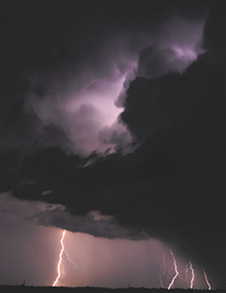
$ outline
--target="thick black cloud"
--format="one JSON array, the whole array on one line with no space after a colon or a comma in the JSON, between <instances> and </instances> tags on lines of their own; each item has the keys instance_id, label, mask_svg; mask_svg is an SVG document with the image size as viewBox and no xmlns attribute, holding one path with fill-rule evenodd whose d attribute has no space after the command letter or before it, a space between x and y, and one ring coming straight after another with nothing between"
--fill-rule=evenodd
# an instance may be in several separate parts
<instances>
[{"instance_id":1,"label":"thick black cloud","mask_svg":"<svg viewBox=\"0 0 226 293\"><path fill-rule=\"evenodd\" d=\"M155 174L152 178L152 190L157 206L165 205L166 213L170 220L167 220L168 229L176 232L175 236L181 239L185 250L193 252L196 258L216 269L216 277L223 280L226 264L225 233L226 229L225 222L225 142L225 94L224 86L225 74L225 49L224 38L225 34L222 15L225 11L223 3L219 4L218 9L213 5L207 24L204 43L207 52L182 75L170 75L160 79L151 81L143 79L135 80L129 89L126 109L122 116L137 136L148 139L149 143L144 143L144 149L152 155L152 159L149 163L154 169ZM168 121L169 128L160 124L164 121ZM154 136L149 137L153 130L153 124L156 132ZM162 207L160 214L165 214ZM159 119L161 114L164 118ZM163 217L164 221L168 217ZM156 174L157 169L160 173ZM151 157L147 155L146 159Z\"/></svg>"},{"instance_id":2,"label":"thick black cloud","mask_svg":"<svg viewBox=\"0 0 226 293\"><path fill-rule=\"evenodd\" d=\"M224 138L225 134L224 107L224 79L225 75L223 41L226 35L220 17L224 10L219 4L224 2L218 0L218 8L211 6L204 42L207 52L182 75L172 74L155 79L139 78L132 82L128 90L122 119L139 139L141 145L134 153L123 156L116 154L100 159L94 164L86 168L79 168L88 161L96 160L95 153L85 161L73 155L69 155L57 148L42 150L32 147L32 154L25 154L16 148L12 151L6 150L2 153L1 178L2 182L1 186L2 190L13 189L17 196L63 204L74 214L84 214L94 209L113 216L124 226L132 226L138 229L144 229L150 234L171 242L208 269L218 285L223 287L226 263L225 250L225 210L224 161L225 157ZM3 82L0 95L9 99L2 99L2 121L16 124L8 133L14 137L15 144L21 147L18 141L18 135L22 129L23 142L29 141L30 145L36 145L30 125L35 122L17 106L24 102L21 96L30 91L31 83L28 77L30 71L42 71L57 66L57 70L70 66L72 51L78 49L77 60L84 59L90 49L95 50L97 45L101 40L100 32L106 35L117 28L112 23L124 29L131 27L142 18L143 23L147 24L151 15L155 15L154 23L159 23L170 8L192 18L201 13L198 7L207 5L205 1L197 1L189 7L183 7L180 3L170 7L169 1L161 1L148 10L142 6L138 9L134 6L113 7L112 19L108 19L106 11L94 5L86 14L85 21L73 9L68 16L64 27L57 26L57 21L61 16L61 6L53 12L52 7L40 7L35 14L36 19L42 16L43 22L38 22L38 27L32 26L32 31L27 24L37 24L29 14L20 28L21 32L16 40L12 19L20 19L20 12L9 14L9 23L6 23L8 36L14 33L14 37L3 43L1 58L4 62L1 71ZM10 112L14 107L18 120L12 120ZM74 34L78 46L68 42ZM74 18L79 19L77 28L71 26ZM50 132L61 140L61 134L54 130ZM44 89L39 86L36 90L41 97ZM46 195L40 195L46 189L54 191ZM6 132L6 124L2 124L2 129ZM100 23L108 23L104 28Z\"/></svg>"}]
</instances>

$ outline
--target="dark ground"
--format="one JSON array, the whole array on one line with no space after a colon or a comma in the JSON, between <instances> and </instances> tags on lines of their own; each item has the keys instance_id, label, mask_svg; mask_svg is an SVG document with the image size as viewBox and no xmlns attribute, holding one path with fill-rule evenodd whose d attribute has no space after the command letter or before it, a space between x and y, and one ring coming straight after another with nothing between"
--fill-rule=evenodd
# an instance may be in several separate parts
<instances>
[{"instance_id":1,"label":"dark ground","mask_svg":"<svg viewBox=\"0 0 226 293\"><path fill-rule=\"evenodd\" d=\"M77 292L86 293L106 293L104 292L113 293L122 293L120 292L127 293L153 293L155 292L162 293L170 291L166 289L156 289L136 288L112 289L108 288L88 287L83 287L79 288L79 287L74 288L56 287L33 287L25 286L21 285L23 286L0 286L0 292L14 292L20 290L20 292L28 292L32 289L32 292L49 292L54 290L60 292L74 292L79 293ZM183 289L172 289L171 292L176 293L195 292L193 293L203 292L201 293L210 292L222 293L226 291L224 290L199 290L193 289L195 290Z\"/></svg>"}]
</instances>

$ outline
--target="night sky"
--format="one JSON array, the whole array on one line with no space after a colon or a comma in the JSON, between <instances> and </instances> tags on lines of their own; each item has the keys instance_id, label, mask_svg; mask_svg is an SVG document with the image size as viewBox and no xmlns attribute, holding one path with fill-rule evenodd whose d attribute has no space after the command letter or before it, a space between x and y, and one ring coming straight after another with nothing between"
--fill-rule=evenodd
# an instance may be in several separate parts
<instances>
[{"instance_id":1,"label":"night sky","mask_svg":"<svg viewBox=\"0 0 226 293\"><path fill-rule=\"evenodd\" d=\"M173 256L177 261L179 276L173 287L189 288L191 276L191 263L195 271L195 288L206 288L205 271L213 288L226 288L225 143L225 1L171 1L167 0L149 1L85 1L18 1L10 6L10 2L0 3L0 34L1 38L0 55L0 174L0 284L26 284L51 286L56 276L62 230L66 230L61 279L58 284L66 286L147 287L167 287L174 274Z\"/></svg>"}]
</instances>

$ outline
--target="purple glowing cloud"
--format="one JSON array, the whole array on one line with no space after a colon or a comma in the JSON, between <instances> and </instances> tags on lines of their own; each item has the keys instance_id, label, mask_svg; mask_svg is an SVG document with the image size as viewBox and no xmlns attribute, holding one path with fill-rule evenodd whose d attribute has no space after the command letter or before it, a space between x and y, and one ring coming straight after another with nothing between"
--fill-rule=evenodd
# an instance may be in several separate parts
<instances>
[{"instance_id":1,"label":"purple glowing cloud","mask_svg":"<svg viewBox=\"0 0 226 293\"><path fill-rule=\"evenodd\" d=\"M130 151L130 146L134 139L128 129L119 118L124 108L124 101L130 82L138 76L143 76L149 78L158 77L171 72L182 73L203 52L201 47L204 22L195 23L175 18L170 20L155 33L143 33L129 34L123 38L118 36L103 44L98 53L92 56L78 69L76 74L67 83L60 81L60 77L56 78L56 76L45 85L49 90L41 100L34 92L28 99L29 108L39 117L41 124L41 128L49 125L53 125L61 130L67 138L67 149L82 156L87 156L94 151L100 154L116 152L119 148L124 151ZM66 143L62 142L64 148Z\"/></svg>"}]
</instances>

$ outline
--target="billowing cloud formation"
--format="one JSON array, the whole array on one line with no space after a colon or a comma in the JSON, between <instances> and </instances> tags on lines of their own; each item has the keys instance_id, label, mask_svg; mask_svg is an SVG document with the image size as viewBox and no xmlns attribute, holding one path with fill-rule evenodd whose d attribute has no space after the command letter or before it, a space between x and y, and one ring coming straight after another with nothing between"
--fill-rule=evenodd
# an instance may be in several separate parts
<instances>
[{"instance_id":1,"label":"billowing cloud formation","mask_svg":"<svg viewBox=\"0 0 226 293\"><path fill-rule=\"evenodd\" d=\"M114 102L122 90L125 78L123 74L118 73L119 77L108 80L95 80L85 87L73 92L66 97L61 97L58 99L54 96L48 96L41 100L34 97L28 102L32 104L32 108L44 125L50 125L52 124L64 131L66 136L70 142L70 147L73 152L86 156L95 151L102 153L109 151L114 151L117 144L114 140L114 136L112 132L123 141L123 144L128 145L132 142L132 137L128 132L127 127L122 122L118 121L118 115L124 110L115 106Z\"/></svg>"},{"instance_id":2,"label":"billowing cloud formation","mask_svg":"<svg viewBox=\"0 0 226 293\"><path fill-rule=\"evenodd\" d=\"M51 78L36 77L33 81L33 88L27 100L27 109L35 113L39 119L43 128L52 125L65 133L68 142L62 142L63 147L85 157L94 151L101 154L114 152L118 150L125 151L130 151L130 147L134 140L126 125L121 121L120 116L124 109L124 101L126 97L126 92L129 87L130 81L139 76L151 78L173 72L183 72L202 52L202 44L203 21L195 22L173 18L155 32L145 33L137 32L133 34L129 33L125 36L118 36L102 43L94 53L90 52L89 58L81 63L76 73L66 81L55 75ZM34 89L38 84L47 89L41 97Z\"/></svg>"}]
</instances>

